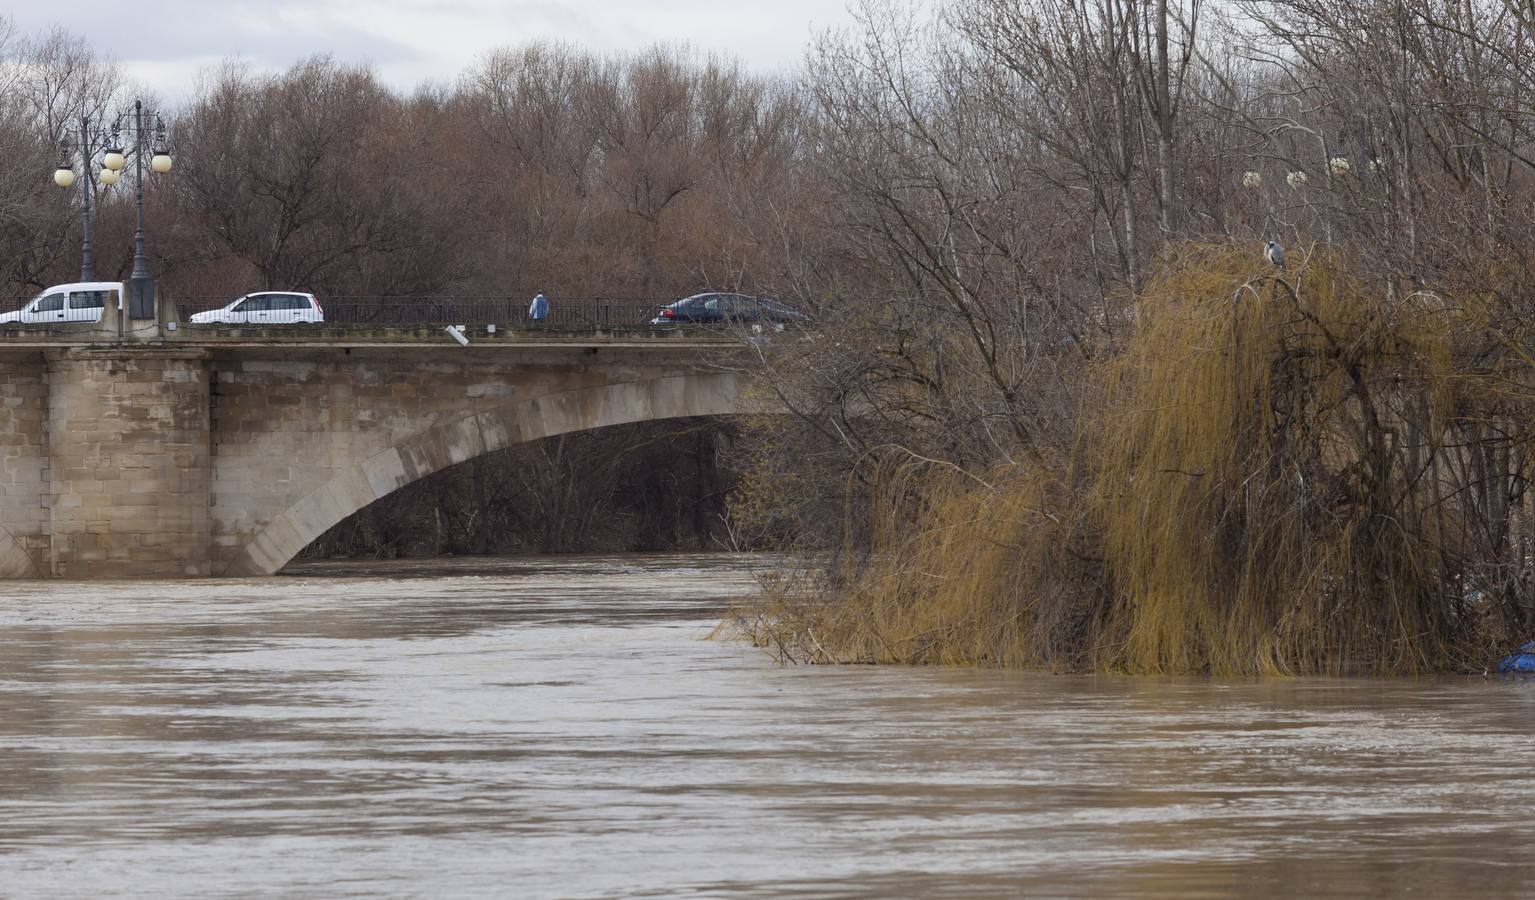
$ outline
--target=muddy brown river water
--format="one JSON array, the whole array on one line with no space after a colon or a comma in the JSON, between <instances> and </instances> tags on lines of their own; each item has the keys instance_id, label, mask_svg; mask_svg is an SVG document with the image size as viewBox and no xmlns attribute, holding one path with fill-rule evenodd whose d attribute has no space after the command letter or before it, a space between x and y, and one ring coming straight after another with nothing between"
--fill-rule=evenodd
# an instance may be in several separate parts
<instances>
[{"instance_id":1,"label":"muddy brown river water","mask_svg":"<svg viewBox=\"0 0 1535 900\"><path fill-rule=\"evenodd\" d=\"M669 556L299 566L298 574L261 581L0 585L0 897L137 897L1074 896L1535 896L1535 683L1492 679L1235 681L1062 676L989 671L781 666L750 646L706 639L729 598L751 592L750 558Z\"/></svg>"}]
</instances>

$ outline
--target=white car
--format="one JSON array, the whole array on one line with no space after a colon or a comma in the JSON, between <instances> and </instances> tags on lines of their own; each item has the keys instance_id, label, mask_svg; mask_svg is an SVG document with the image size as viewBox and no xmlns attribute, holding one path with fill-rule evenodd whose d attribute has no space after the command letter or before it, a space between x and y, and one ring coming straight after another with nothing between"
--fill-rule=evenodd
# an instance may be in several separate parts
<instances>
[{"instance_id":1,"label":"white car","mask_svg":"<svg viewBox=\"0 0 1535 900\"><path fill-rule=\"evenodd\" d=\"M125 286L119 282L83 282L55 286L46 289L17 310L0 314L0 323L24 323L95 322L100 320L104 306L110 304L117 307Z\"/></svg>"},{"instance_id":2,"label":"white car","mask_svg":"<svg viewBox=\"0 0 1535 900\"><path fill-rule=\"evenodd\" d=\"M324 319L323 309L313 294L284 291L265 291L244 295L222 308L195 313L188 320L193 324L267 324L322 323Z\"/></svg>"}]
</instances>

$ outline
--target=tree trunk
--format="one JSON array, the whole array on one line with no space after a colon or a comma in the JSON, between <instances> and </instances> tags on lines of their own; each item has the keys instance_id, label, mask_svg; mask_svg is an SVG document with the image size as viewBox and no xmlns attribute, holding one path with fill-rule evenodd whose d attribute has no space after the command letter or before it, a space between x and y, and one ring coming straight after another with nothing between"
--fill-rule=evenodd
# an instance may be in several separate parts
<instances>
[{"instance_id":1,"label":"tree trunk","mask_svg":"<svg viewBox=\"0 0 1535 900\"><path fill-rule=\"evenodd\" d=\"M1176 226L1175 207L1175 164L1173 111L1171 104L1167 0L1156 0L1156 65L1155 80L1161 201L1160 206L1160 225L1164 235L1170 235Z\"/></svg>"}]
</instances>

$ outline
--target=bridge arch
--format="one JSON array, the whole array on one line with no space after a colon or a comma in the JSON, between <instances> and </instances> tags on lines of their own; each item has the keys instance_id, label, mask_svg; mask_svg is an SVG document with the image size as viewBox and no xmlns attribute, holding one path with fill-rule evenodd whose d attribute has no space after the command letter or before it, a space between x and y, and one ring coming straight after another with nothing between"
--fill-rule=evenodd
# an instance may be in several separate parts
<instances>
[{"instance_id":1,"label":"bridge arch","mask_svg":"<svg viewBox=\"0 0 1535 900\"><path fill-rule=\"evenodd\" d=\"M581 388L534 397L477 413L416 433L358 462L299 498L259 530L235 558L215 574L231 577L272 575L329 528L369 504L417 480L467 460L520 443L573 432L651 420L750 413L739 379L731 372L706 372Z\"/></svg>"}]
</instances>

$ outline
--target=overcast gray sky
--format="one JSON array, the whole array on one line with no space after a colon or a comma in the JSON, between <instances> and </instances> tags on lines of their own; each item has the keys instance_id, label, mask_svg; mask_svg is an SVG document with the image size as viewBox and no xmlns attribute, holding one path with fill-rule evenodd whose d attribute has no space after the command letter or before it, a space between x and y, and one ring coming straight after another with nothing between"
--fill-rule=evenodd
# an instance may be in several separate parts
<instances>
[{"instance_id":1,"label":"overcast gray sky","mask_svg":"<svg viewBox=\"0 0 1535 900\"><path fill-rule=\"evenodd\" d=\"M509 0L143 0L125 5L118 0L10 0L3 11L12 17L22 34L31 35L61 27L80 35L125 66L129 76L170 99L190 94L197 71L233 56L261 69L276 70L315 53L328 53L343 62L370 62L385 81L399 88L411 88L425 80L449 81L487 49L541 39L564 40L599 51L640 49L657 42L687 42L700 51L725 51L757 70L787 69L798 64L813 30L852 23L844 0Z\"/></svg>"}]
</instances>

